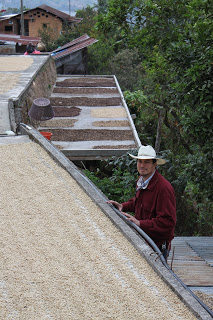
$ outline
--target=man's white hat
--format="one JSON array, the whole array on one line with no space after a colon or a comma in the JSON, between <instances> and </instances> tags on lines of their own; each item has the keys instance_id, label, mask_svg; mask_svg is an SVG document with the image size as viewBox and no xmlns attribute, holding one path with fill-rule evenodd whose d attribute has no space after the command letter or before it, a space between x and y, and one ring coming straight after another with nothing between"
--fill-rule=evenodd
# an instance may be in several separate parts
<instances>
[{"instance_id":1,"label":"man's white hat","mask_svg":"<svg viewBox=\"0 0 213 320\"><path fill-rule=\"evenodd\" d=\"M162 165L166 163L166 160L159 158L157 158L156 153L153 147L149 145L145 146L143 145L139 148L138 153L138 155L136 156L129 154L132 158L139 159L156 159L157 165Z\"/></svg>"}]
</instances>

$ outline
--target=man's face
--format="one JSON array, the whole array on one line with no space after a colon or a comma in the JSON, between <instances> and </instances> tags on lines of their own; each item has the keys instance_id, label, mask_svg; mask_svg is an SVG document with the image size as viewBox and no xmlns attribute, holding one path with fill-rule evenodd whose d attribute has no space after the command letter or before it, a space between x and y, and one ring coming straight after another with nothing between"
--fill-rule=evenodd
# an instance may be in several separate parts
<instances>
[{"instance_id":1,"label":"man's face","mask_svg":"<svg viewBox=\"0 0 213 320\"><path fill-rule=\"evenodd\" d=\"M146 180L152 175L156 168L156 161L154 164L152 159L138 159L137 162L137 169L139 173L143 178L144 182Z\"/></svg>"}]
</instances>

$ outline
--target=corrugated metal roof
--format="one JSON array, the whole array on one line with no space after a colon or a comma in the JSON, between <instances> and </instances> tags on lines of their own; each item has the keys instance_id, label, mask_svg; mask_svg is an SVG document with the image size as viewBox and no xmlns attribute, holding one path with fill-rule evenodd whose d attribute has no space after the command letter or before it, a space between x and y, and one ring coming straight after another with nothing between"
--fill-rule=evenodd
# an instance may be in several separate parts
<instances>
[{"instance_id":1,"label":"corrugated metal roof","mask_svg":"<svg viewBox=\"0 0 213 320\"><path fill-rule=\"evenodd\" d=\"M86 40L90 38L87 34L84 34L84 35L80 37L75 39L68 43L64 45L59 48L58 48L51 52L53 53L57 52L62 51L62 50L72 46L76 44Z\"/></svg>"},{"instance_id":2,"label":"corrugated metal roof","mask_svg":"<svg viewBox=\"0 0 213 320\"><path fill-rule=\"evenodd\" d=\"M59 59L72 53L80 50L93 44L98 41L98 40L94 38L90 38L89 36L85 35L81 37L74 40L60 48L52 52L52 55L55 60Z\"/></svg>"},{"instance_id":3,"label":"corrugated metal roof","mask_svg":"<svg viewBox=\"0 0 213 320\"><path fill-rule=\"evenodd\" d=\"M0 41L8 42L12 42L24 45L26 45L30 42L34 45L39 44L37 43L42 40L41 39L40 37L35 37L25 36L17 35L9 34L11 35L5 34L0 34Z\"/></svg>"},{"instance_id":4,"label":"corrugated metal roof","mask_svg":"<svg viewBox=\"0 0 213 320\"><path fill-rule=\"evenodd\" d=\"M6 14L8 15L4 15L0 16L0 20L5 20L13 18L15 16L17 16L17 14Z\"/></svg>"}]
</instances>

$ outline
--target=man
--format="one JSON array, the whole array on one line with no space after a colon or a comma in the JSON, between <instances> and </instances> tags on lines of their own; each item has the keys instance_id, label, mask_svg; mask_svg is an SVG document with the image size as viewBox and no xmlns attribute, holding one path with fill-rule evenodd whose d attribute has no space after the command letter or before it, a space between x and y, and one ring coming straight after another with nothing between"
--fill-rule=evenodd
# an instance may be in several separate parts
<instances>
[{"instance_id":1,"label":"man","mask_svg":"<svg viewBox=\"0 0 213 320\"><path fill-rule=\"evenodd\" d=\"M130 154L131 157L137 159L137 169L140 175L137 181L136 192L135 197L126 202L120 204L117 202L112 200L108 201L127 217L127 219L133 222L143 230L156 244L163 253L166 260L171 246L171 241L174 237L174 232L176 221L176 203L174 190L170 183L157 171L157 165L163 165L166 161L163 159L157 158L155 150L149 145L146 146L142 145L139 149L137 157ZM132 212L136 214L133 216L125 212Z\"/></svg>"},{"instance_id":2,"label":"man","mask_svg":"<svg viewBox=\"0 0 213 320\"><path fill-rule=\"evenodd\" d=\"M36 54L40 54L41 52L37 50L36 49L31 42L27 45L26 49L26 53L25 51L24 55Z\"/></svg>"}]
</instances>

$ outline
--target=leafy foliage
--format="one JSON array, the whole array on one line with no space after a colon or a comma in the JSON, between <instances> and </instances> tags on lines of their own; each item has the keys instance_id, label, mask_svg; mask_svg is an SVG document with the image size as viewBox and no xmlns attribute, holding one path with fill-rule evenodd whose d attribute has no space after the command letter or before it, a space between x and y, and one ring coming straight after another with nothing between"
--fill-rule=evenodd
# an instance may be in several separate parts
<instances>
[{"instance_id":1,"label":"leafy foliage","mask_svg":"<svg viewBox=\"0 0 213 320\"><path fill-rule=\"evenodd\" d=\"M38 33L41 38L41 39L45 46L47 52L48 50L49 52L57 48L57 36L55 30L48 25L47 28L39 29Z\"/></svg>"},{"instance_id":2,"label":"leafy foliage","mask_svg":"<svg viewBox=\"0 0 213 320\"><path fill-rule=\"evenodd\" d=\"M131 114L135 114L135 124L140 140L143 144L147 144L154 145L155 142L156 126L157 111L153 108L149 106L147 97L145 96L141 90L138 90L133 92L129 91L125 91L124 93L124 97L129 109Z\"/></svg>"},{"instance_id":3,"label":"leafy foliage","mask_svg":"<svg viewBox=\"0 0 213 320\"><path fill-rule=\"evenodd\" d=\"M21 13L21 8L9 7L6 9L5 10L5 11L0 12L0 16L4 15L13 14L17 14ZM23 11L26 11L30 9L25 6L23 6ZM19 4L20 6L20 3Z\"/></svg>"},{"instance_id":4,"label":"leafy foliage","mask_svg":"<svg viewBox=\"0 0 213 320\"><path fill-rule=\"evenodd\" d=\"M212 170L212 150L213 134L212 130L213 80L212 64L213 58L213 16L212 12L213 2L201 0L170 0L166 2L162 0L144 1L132 0L109 0L107 13L99 16L97 26L104 34L113 32L120 41L120 51L133 48L138 50L141 63L140 75L132 84L130 91L125 93L128 106L136 115L135 123L142 143L154 144L160 110L164 117L161 141L161 150L167 150L174 164L170 168L166 167L170 173L163 172L175 186L178 204L179 233L200 234L212 234ZM123 74L117 67L116 73L118 77ZM188 227L183 228L186 221ZM119 61L115 55L114 61Z\"/></svg>"},{"instance_id":5,"label":"leafy foliage","mask_svg":"<svg viewBox=\"0 0 213 320\"><path fill-rule=\"evenodd\" d=\"M109 198L117 201L122 202L126 201L129 197L133 197L135 193L135 187L137 175L137 171L135 165L135 160L131 159L127 154L117 158L118 157L113 157L108 160L100 162L100 166L93 172L86 170L84 172L105 195ZM135 154L135 151L131 151L131 153Z\"/></svg>"},{"instance_id":6,"label":"leafy foliage","mask_svg":"<svg viewBox=\"0 0 213 320\"><path fill-rule=\"evenodd\" d=\"M212 155L213 134L212 130L213 82L213 70L212 66L213 56L213 27L212 0L99 0L96 7L88 7L78 11L77 15L84 18L83 23L76 30L68 31L57 41L53 41L55 46L61 45L85 33L98 39L96 44L88 48L89 74L115 74L121 86L131 114L136 114L135 125L142 143L155 145L158 133L161 133L161 153L168 160L165 166L160 167L161 172L173 185L176 193L178 221L176 231L176 235L212 235L213 229L212 196L213 192ZM135 162L131 162L127 154L120 158L116 158L101 162L98 168L93 172L87 171L87 175L94 181L107 196L120 202L126 200L134 194L134 188L137 175ZM159 123L160 117L164 118L161 131L159 131ZM46 36L48 42L51 35L51 29Z\"/></svg>"},{"instance_id":7,"label":"leafy foliage","mask_svg":"<svg viewBox=\"0 0 213 320\"><path fill-rule=\"evenodd\" d=\"M116 74L120 85L122 90L130 90L132 91L138 87L138 82L141 77L142 70L140 58L138 51L139 50L135 48L133 49L124 49L119 52L114 56L112 58L109 64L109 69L111 74Z\"/></svg>"},{"instance_id":8,"label":"leafy foliage","mask_svg":"<svg viewBox=\"0 0 213 320\"><path fill-rule=\"evenodd\" d=\"M114 41L113 38L106 41L105 37L103 35L99 37L98 41L99 40L94 46L90 46L88 49L88 69L90 74L106 74L110 74L109 65L111 59L114 55L115 54L113 49L114 45Z\"/></svg>"},{"instance_id":9,"label":"leafy foliage","mask_svg":"<svg viewBox=\"0 0 213 320\"><path fill-rule=\"evenodd\" d=\"M80 10L77 10L76 15L76 17L81 18L83 19L81 23L78 24L76 28L76 32L80 34L79 35L86 33L90 36L93 37L94 35L94 31L93 31L96 20L95 19L97 15L97 11L94 7L88 6L87 7Z\"/></svg>"}]
</instances>

